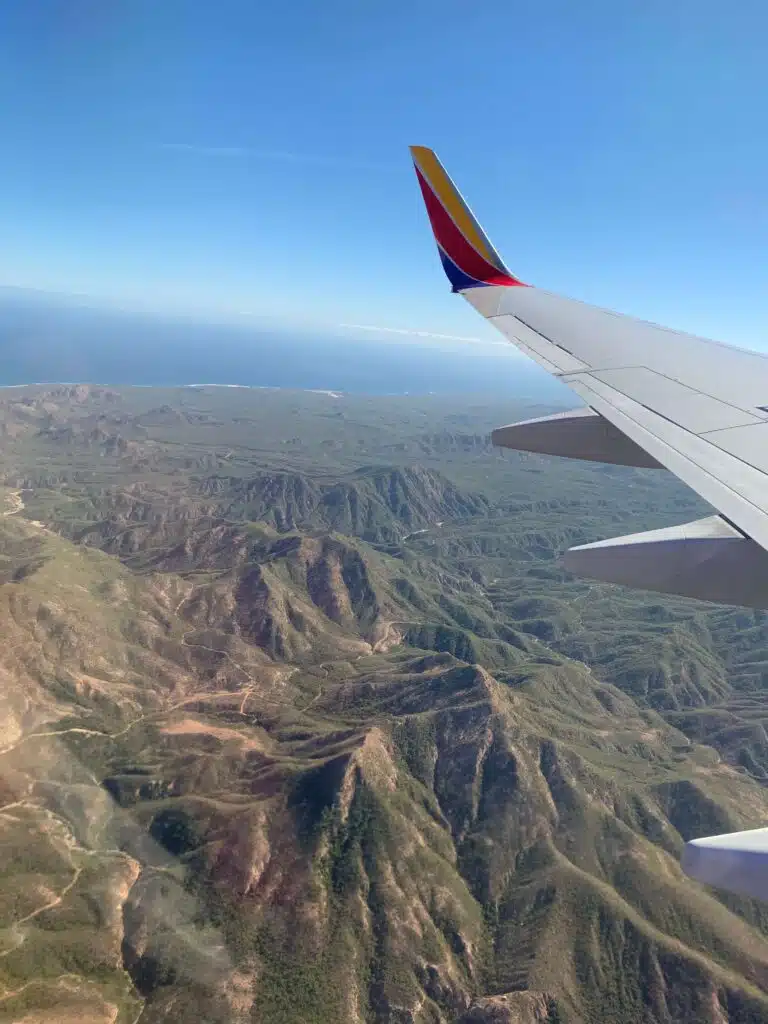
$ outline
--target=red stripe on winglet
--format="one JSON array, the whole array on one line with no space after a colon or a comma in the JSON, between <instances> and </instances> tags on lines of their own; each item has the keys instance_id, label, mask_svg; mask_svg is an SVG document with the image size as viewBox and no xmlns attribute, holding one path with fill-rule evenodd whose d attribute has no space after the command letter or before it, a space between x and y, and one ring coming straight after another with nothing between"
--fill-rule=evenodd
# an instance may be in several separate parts
<instances>
[{"instance_id":1,"label":"red stripe on winglet","mask_svg":"<svg viewBox=\"0 0 768 1024\"><path fill-rule=\"evenodd\" d=\"M501 272L478 253L461 232L434 193L418 167L415 168L434 235L438 243L457 267L467 275L485 284L508 286L519 286L524 284L510 274Z\"/></svg>"}]
</instances>

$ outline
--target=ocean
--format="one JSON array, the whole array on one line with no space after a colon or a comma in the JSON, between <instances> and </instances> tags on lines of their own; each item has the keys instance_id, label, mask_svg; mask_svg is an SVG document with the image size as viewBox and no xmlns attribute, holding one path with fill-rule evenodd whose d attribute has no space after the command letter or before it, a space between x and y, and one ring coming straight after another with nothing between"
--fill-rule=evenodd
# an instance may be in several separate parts
<instances>
[{"instance_id":1,"label":"ocean","mask_svg":"<svg viewBox=\"0 0 768 1024\"><path fill-rule=\"evenodd\" d=\"M568 394L565 388L508 346L468 344L441 347L418 340L387 342L362 338L268 331L72 305L14 289L0 289L0 386L47 382L84 382L115 385L167 386L202 383L326 390L371 394L439 394L468 393L556 400Z\"/></svg>"}]
</instances>

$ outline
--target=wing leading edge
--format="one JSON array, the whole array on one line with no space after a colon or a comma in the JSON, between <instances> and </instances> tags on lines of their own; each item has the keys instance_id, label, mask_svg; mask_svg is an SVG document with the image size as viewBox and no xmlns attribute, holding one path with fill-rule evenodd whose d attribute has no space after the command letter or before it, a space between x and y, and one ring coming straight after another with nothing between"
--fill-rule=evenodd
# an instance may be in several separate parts
<instances>
[{"instance_id":1,"label":"wing leading edge","mask_svg":"<svg viewBox=\"0 0 768 1024\"><path fill-rule=\"evenodd\" d=\"M588 408L500 428L493 433L494 444L527 451L629 465L667 468L702 497L720 513L679 527L626 536L571 549L564 555L565 566L580 575L654 591L758 608L768 608L768 357L598 308L527 285L507 268L435 154L424 147L411 147L416 172L443 266L452 287L512 343L572 389ZM692 841L687 845L682 867L701 881L768 900L768 829Z\"/></svg>"}]
</instances>

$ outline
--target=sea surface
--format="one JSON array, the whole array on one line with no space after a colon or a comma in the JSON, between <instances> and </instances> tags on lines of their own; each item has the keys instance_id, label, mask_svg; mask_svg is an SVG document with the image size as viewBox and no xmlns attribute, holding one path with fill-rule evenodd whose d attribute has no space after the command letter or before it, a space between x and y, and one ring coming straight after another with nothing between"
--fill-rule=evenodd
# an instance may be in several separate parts
<instances>
[{"instance_id":1,"label":"sea surface","mask_svg":"<svg viewBox=\"0 0 768 1024\"><path fill-rule=\"evenodd\" d=\"M0 386L47 382L85 382L116 385L232 384L375 394L464 393L525 396L554 399L568 394L565 388L506 345L457 344L441 347L418 340L392 341L268 331L70 305L16 289L0 289Z\"/></svg>"}]
</instances>

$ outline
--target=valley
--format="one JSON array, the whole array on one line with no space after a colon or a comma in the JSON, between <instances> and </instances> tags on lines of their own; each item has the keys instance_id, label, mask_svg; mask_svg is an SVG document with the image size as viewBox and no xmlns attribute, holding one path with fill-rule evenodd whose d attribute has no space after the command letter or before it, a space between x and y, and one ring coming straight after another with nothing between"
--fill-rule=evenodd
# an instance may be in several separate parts
<instances>
[{"instance_id":1,"label":"valley","mask_svg":"<svg viewBox=\"0 0 768 1024\"><path fill-rule=\"evenodd\" d=\"M43 385L0 390L0 842L0 1022L311 1024L562 1024L768 1021L768 907L696 885L678 867L683 841L698 835L762 825L768 813L765 689L768 678L768 614L634 592L569 577L557 561L565 546L615 534L681 522L706 512L699 499L663 472L620 469L493 450L486 439L492 427L553 408L463 396L379 397L201 386L176 389Z\"/></svg>"}]
</instances>

